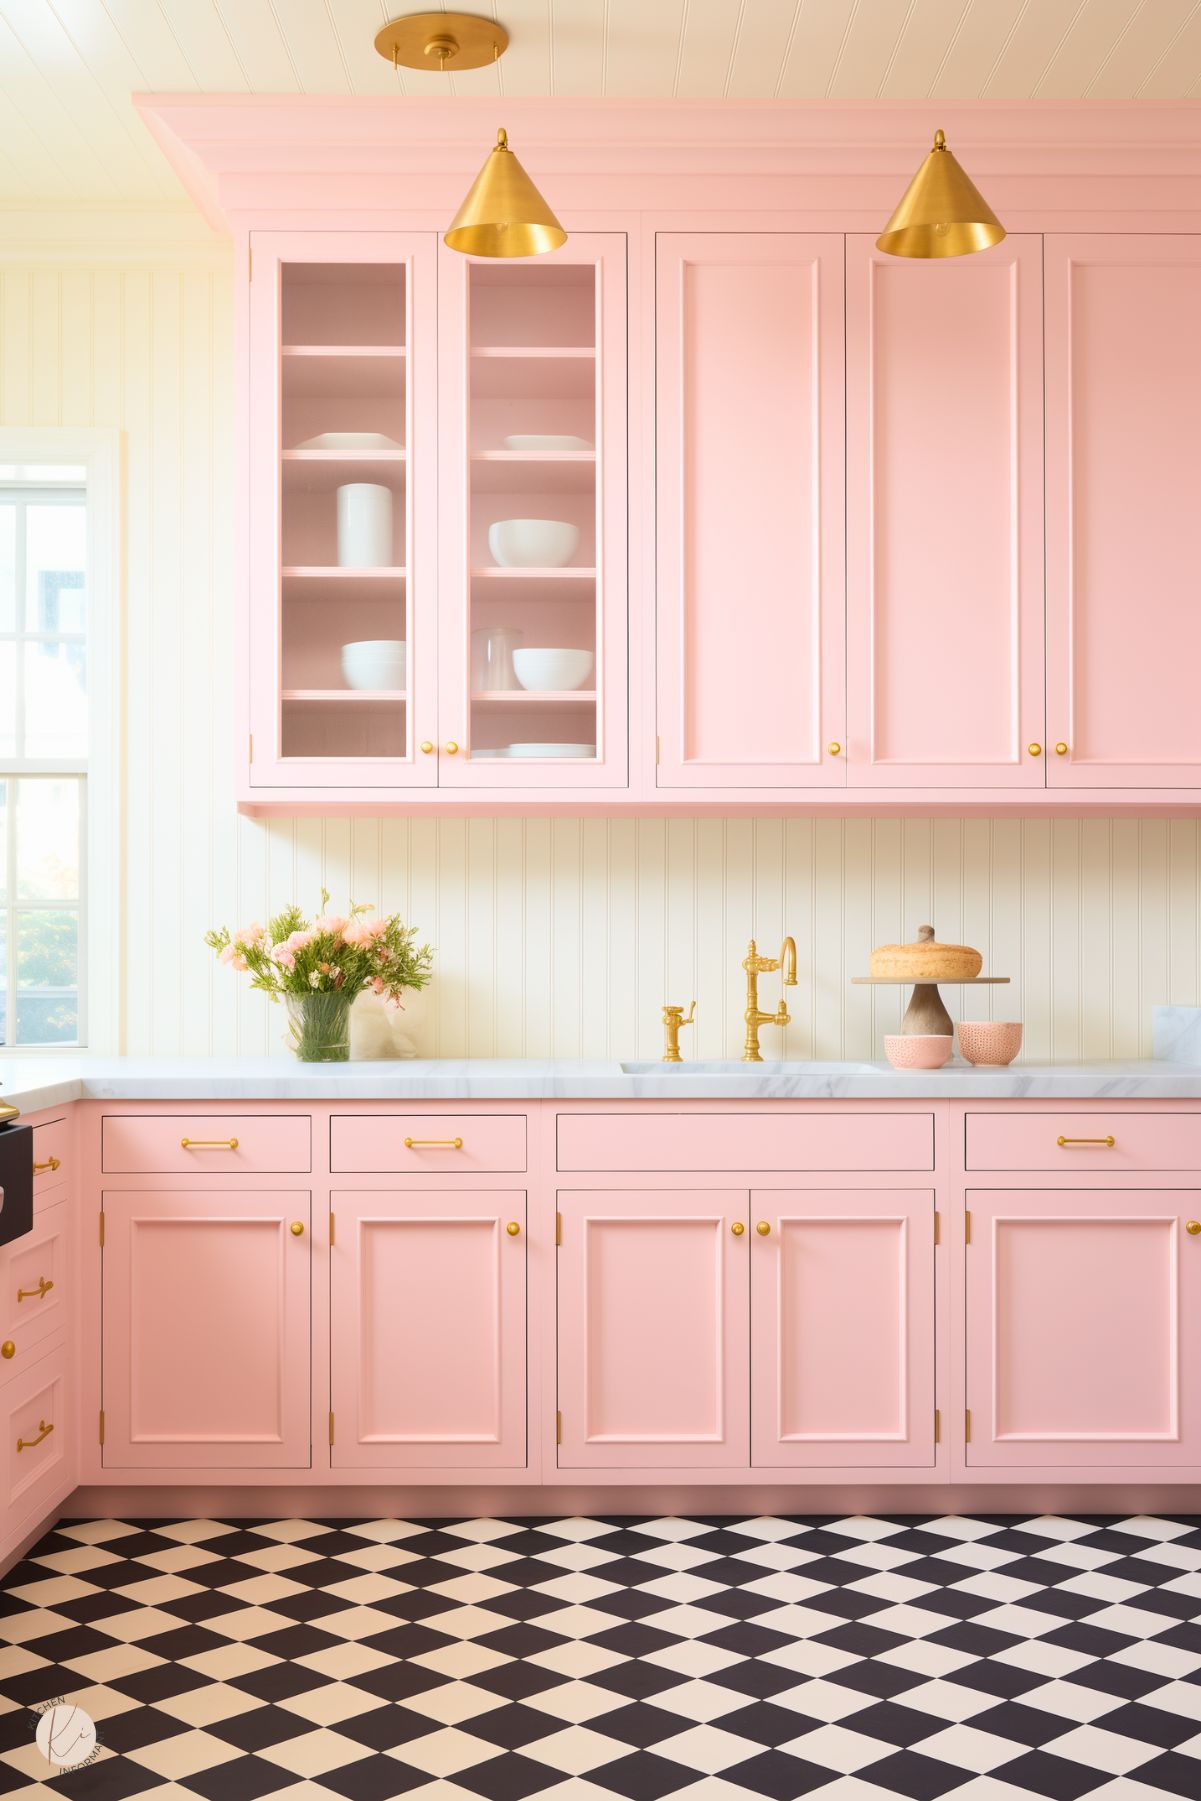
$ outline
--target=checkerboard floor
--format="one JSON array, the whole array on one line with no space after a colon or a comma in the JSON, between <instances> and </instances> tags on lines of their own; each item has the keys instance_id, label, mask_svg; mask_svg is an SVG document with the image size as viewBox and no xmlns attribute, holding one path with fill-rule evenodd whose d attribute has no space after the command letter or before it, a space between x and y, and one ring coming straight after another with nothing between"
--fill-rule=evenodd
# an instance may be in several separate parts
<instances>
[{"instance_id":1,"label":"checkerboard floor","mask_svg":"<svg viewBox=\"0 0 1201 1801\"><path fill-rule=\"evenodd\" d=\"M816 1792L848 1801L879 1797L1138 1801L1201 1796L1201 1518L702 1517L472 1520L60 1522L8 1576L0 1593L0 1793L116 1801L135 1795L238 1801L326 1796L375 1801L401 1795L510 1801L529 1796L786 1800ZM63 1696L95 1719L101 1746L94 1762L55 1774L33 1742L39 1704Z\"/></svg>"}]
</instances>

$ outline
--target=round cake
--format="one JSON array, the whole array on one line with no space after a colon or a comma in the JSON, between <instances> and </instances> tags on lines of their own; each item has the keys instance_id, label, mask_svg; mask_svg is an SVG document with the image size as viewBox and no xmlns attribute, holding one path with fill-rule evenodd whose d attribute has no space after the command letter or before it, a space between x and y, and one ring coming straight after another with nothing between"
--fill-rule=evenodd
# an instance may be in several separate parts
<instances>
[{"instance_id":1,"label":"round cake","mask_svg":"<svg viewBox=\"0 0 1201 1801\"><path fill-rule=\"evenodd\" d=\"M872 951L870 959L870 975L874 977L926 983L951 982L973 978L981 972L983 959L981 953L969 946L942 943L936 940L932 925L919 926L918 939L915 943L884 945Z\"/></svg>"}]
</instances>

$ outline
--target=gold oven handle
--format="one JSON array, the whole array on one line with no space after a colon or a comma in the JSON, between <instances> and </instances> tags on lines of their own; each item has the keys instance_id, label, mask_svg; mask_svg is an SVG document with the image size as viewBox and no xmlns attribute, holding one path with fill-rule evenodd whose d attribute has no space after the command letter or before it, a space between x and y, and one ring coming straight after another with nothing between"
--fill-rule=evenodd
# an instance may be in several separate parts
<instances>
[{"instance_id":1,"label":"gold oven handle","mask_svg":"<svg viewBox=\"0 0 1201 1801\"><path fill-rule=\"evenodd\" d=\"M208 1149L227 1149L231 1151L236 1150L239 1144L237 1137L232 1137L227 1140L215 1140L209 1141L193 1140L184 1136L180 1141L180 1147L186 1150L191 1149L203 1150Z\"/></svg>"},{"instance_id":2,"label":"gold oven handle","mask_svg":"<svg viewBox=\"0 0 1201 1801\"><path fill-rule=\"evenodd\" d=\"M410 1137L406 1137L403 1142L406 1149L425 1147L438 1147L459 1150L463 1148L463 1138L457 1137L446 1139L418 1139Z\"/></svg>"},{"instance_id":3,"label":"gold oven handle","mask_svg":"<svg viewBox=\"0 0 1201 1801\"><path fill-rule=\"evenodd\" d=\"M34 1298L41 1300L55 1285L53 1280L48 1280L40 1275L36 1288L28 1290L18 1289L16 1297L18 1303L27 1298Z\"/></svg>"},{"instance_id":4,"label":"gold oven handle","mask_svg":"<svg viewBox=\"0 0 1201 1801\"><path fill-rule=\"evenodd\" d=\"M1058 1147L1063 1148L1080 1145L1098 1145L1113 1149L1115 1145L1115 1139L1113 1135L1107 1135L1103 1137L1066 1137L1060 1134L1056 1140Z\"/></svg>"},{"instance_id":5,"label":"gold oven handle","mask_svg":"<svg viewBox=\"0 0 1201 1801\"><path fill-rule=\"evenodd\" d=\"M39 1423L38 1436L27 1441L18 1436L16 1443L16 1450L19 1454L26 1449L33 1448L40 1443L54 1431L54 1423L47 1423L43 1418Z\"/></svg>"}]
</instances>

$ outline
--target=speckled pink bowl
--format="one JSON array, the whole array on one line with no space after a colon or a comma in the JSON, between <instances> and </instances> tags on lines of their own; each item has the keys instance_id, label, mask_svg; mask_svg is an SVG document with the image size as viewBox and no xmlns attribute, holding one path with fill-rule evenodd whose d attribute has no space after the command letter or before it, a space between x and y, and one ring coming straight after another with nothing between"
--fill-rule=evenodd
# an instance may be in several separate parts
<instances>
[{"instance_id":1,"label":"speckled pink bowl","mask_svg":"<svg viewBox=\"0 0 1201 1801\"><path fill-rule=\"evenodd\" d=\"M959 1048L964 1058L973 1065L996 1066L1007 1066L1018 1053L1022 1043L1023 1027L1021 1022L999 1022L995 1021L967 1022L960 1021L958 1026Z\"/></svg>"},{"instance_id":2,"label":"speckled pink bowl","mask_svg":"<svg viewBox=\"0 0 1201 1801\"><path fill-rule=\"evenodd\" d=\"M930 1070L941 1068L951 1056L953 1040L951 1035L894 1034L884 1036L885 1055L893 1067L899 1069Z\"/></svg>"}]
</instances>

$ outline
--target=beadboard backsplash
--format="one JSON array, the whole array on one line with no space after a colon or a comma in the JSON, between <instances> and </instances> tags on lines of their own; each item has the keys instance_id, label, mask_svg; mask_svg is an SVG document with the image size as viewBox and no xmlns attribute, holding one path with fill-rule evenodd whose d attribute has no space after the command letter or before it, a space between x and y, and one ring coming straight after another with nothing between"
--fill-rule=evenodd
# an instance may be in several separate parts
<instances>
[{"instance_id":1,"label":"beadboard backsplash","mask_svg":"<svg viewBox=\"0 0 1201 1801\"><path fill-rule=\"evenodd\" d=\"M697 1022L681 1040L687 1057L737 1055L742 1044L743 954L752 932L771 955L785 930L797 938L799 975L788 1032L763 1031L765 1056L867 1057L899 1020L903 992L851 987L875 944L911 936L929 920L943 937L978 945L988 973L1011 975L1010 988L945 991L949 1006L1025 1020L1027 1059L1147 1055L1153 1002L1201 1003L1201 835L1197 821L902 821L246 820L233 809L232 359L229 248L174 220L175 250L157 220L144 249L63 259L19 247L50 226L13 220L0 261L0 423L120 427L125 439L124 673L123 916L121 1018L97 1022L96 1047L145 1054L260 1052L279 1047L283 1018L205 950L202 932L216 921L239 925L292 898L315 906L321 889L403 911L437 947L436 983L411 1014L418 1047L429 1055L657 1056L662 1002L698 1002ZM95 224L63 218L63 238L97 241ZM779 989L769 976L762 993L773 1008Z\"/></svg>"}]
</instances>

